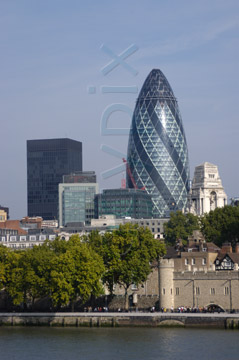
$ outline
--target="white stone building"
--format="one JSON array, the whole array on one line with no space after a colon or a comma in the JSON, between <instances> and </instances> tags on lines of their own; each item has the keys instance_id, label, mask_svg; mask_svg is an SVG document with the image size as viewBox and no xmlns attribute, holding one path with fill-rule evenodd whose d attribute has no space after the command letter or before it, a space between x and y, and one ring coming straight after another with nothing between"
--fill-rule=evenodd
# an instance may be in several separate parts
<instances>
[{"instance_id":1,"label":"white stone building","mask_svg":"<svg viewBox=\"0 0 239 360\"><path fill-rule=\"evenodd\" d=\"M217 165L206 162L195 168L194 177L192 183L192 187L190 191L189 200L189 212L190 212L196 215L202 215L209 212L209 211L214 210L218 207L224 207L227 203L227 196L222 185L222 182L219 174Z\"/></svg>"}]
</instances>

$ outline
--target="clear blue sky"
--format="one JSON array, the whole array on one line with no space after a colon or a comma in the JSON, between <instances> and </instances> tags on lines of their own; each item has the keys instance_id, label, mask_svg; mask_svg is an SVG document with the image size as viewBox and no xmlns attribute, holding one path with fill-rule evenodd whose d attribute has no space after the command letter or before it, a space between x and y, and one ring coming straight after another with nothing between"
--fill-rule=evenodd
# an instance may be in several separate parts
<instances>
[{"instance_id":1,"label":"clear blue sky","mask_svg":"<svg viewBox=\"0 0 239 360\"><path fill-rule=\"evenodd\" d=\"M117 157L102 151L102 144L126 154L128 136L115 134L104 136L101 132L101 119L106 109L119 102L133 111L137 93L102 94L101 86L137 86L139 90L152 67L161 69L169 81L178 100L188 143L192 178L195 166L205 161L217 164L228 198L239 195L238 141L239 137L238 112L239 94L239 2L235 0L196 1L192 0L105 1L49 0L0 0L0 116L1 120L0 163L1 172L0 187L0 204L9 206L11 219L26 216L27 207L26 176L26 139L67 137L82 141L84 170L96 170L101 189L109 187L120 187L122 173L103 180L103 173L122 164L121 156ZM100 48L103 43L117 56L134 43L139 49L125 60L138 74L134 74L120 65L104 76L101 70L113 59ZM109 128L130 128L130 117L124 112L116 111L109 116ZM90 95L87 91L88 86L95 86L96 93Z\"/></svg>"}]
</instances>

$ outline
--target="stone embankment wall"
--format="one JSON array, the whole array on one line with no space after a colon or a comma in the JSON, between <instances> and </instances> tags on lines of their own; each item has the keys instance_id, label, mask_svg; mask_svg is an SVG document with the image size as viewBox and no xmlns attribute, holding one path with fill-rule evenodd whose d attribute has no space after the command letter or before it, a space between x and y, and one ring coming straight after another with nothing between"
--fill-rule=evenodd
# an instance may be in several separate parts
<instances>
[{"instance_id":1,"label":"stone embankment wall","mask_svg":"<svg viewBox=\"0 0 239 360\"><path fill-rule=\"evenodd\" d=\"M198 316L191 315L183 316L179 314L167 315L163 315L159 313L151 314L144 313L134 314L129 313L115 314L111 313L103 314L94 314L64 313L14 313L2 313L0 316L0 326L56 326L65 327L69 326L74 327L118 327L128 326L162 327L160 326L169 327L205 327L231 329L239 329L239 316L233 315L203 316L198 315Z\"/></svg>"}]
</instances>

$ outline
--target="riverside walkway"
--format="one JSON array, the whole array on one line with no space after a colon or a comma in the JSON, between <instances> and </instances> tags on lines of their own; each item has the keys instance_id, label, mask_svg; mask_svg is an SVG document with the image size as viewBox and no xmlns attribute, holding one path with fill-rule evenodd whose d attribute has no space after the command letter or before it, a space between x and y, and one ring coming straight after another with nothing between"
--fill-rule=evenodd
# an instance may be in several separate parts
<instances>
[{"instance_id":1,"label":"riverside walkway","mask_svg":"<svg viewBox=\"0 0 239 360\"><path fill-rule=\"evenodd\" d=\"M169 313L156 312L152 313L144 312L89 312L83 313L78 312L76 313L0 313L0 325L13 326L63 326L86 327L101 327L144 326L153 327L168 326L197 327L209 327L229 329L239 329L239 314L221 313Z\"/></svg>"}]
</instances>

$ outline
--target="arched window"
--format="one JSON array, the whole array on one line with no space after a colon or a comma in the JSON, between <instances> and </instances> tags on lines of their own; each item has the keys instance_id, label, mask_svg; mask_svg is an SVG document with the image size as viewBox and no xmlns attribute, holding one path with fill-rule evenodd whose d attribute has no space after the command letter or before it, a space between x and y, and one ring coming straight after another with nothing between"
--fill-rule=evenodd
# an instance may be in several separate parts
<instances>
[{"instance_id":1,"label":"arched window","mask_svg":"<svg viewBox=\"0 0 239 360\"><path fill-rule=\"evenodd\" d=\"M215 191L212 191L210 194L210 210L215 210L217 206L217 196Z\"/></svg>"}]
</instances>

